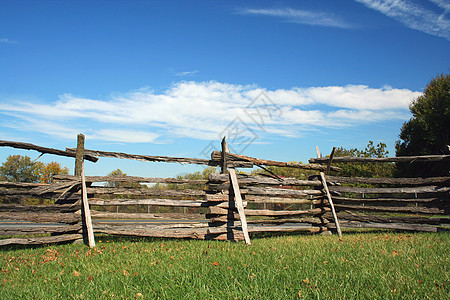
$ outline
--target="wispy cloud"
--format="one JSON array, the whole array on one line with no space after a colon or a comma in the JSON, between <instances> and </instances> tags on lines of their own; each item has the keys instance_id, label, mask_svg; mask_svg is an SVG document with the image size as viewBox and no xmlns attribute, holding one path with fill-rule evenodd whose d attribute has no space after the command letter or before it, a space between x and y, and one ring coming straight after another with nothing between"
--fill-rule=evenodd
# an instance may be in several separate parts
<instances>
[{"instance_id":1,"label":"wispy cloud","mask_svg":"<svg viewBox=\"0 0 450 300\"><path fill-rule=\"evenodd\" d=\"M11 40L7 38L0 38L0 44L18 44L20 43L14 40Z\"/></svg>"},{"instance_id":2,"label":"wispy cloud","mask_svg":"<svg viewBox=\"0 0 450 300\"><path fill-rule=\"evenodd\" d=\"M278 17L283 19L289 22L308 25L315 26L335 27L348 29L353 27L352 25L340 19L331 13L316 11L301 10L289 8L282 8L280 9L242 9L238 11L240 14L251 15L258 15L263 16Z\"/></svg>"},{"instance_id":3,"label":"wispy cloud","mask_svg":"<svg viewBox=\"0 0 450 300\"><path fill-rule=\"evenodd\" d=\"M442 11L438 12L426 8L412 1L404 0L355 0L372 9L376 10L387 16L392 18L402 23L408 27L432 35L445 38L445 39L450 40L450 21L446 15L449 11L450 7L450 3L448 1L438 0L430 0Z\"/></svg>"},{"instance_id":4,"label":"wispy cloud","mask_svg":"<svg viewBox=\"0 0 450 300\"><path fill-rule=\"evenodd\" d=\"M330 128L349 126L396 119L404 120L409 117L408 104L422 93L401 89L395 89L390 87L376 88L360 85L335 86L268 90L250 85L240 85L216 82L200 82L188 81L175 84L161 94L147 89L142 89L104 99L88 99L67 94L60 96L58 100L47 104L0 99L0 114L5 115L1 125L27 131L44 133L55 137L72 139L78 132L83 132L91 139L108 141L134 143L141 142L161 142L180 137L209 140L215 139L237 116L260 136L275 134L289 137L298 136L303 132L323 127ZM248 106L263 91L279 108L280 112L277 117L267 121L263 130L247 113L255 109Z\"/></svg>"},{"instance_id":5,"label":"wispy cloud","mask_svg":"<svg viewBox=\"0 0 450 300\"><path fill-rule=\"evenodd\" d=\"M198 73L198 70L195 70L191 71L187 71L175 73L176 76L184 77L186 76L190 76L194 75Z\"/></svg>"}]
</instances>

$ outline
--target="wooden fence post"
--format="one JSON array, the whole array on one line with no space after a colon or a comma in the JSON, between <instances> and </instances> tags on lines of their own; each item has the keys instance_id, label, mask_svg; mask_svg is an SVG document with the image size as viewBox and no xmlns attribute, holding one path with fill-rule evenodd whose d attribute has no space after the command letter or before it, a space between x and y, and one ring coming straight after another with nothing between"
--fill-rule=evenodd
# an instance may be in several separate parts
<instances>
[{"instance_id":1,"label":"wooden fence post","mask_svg":"<svg viewBox=\"0 0 450 300\"><path fill-rule=\"evenodd\" d=\"M82 203L83 201L82 210L83 211L82 218L84 219L86 226L86 231L88 242L89 247L93 248L94 246L95 248L95 241L92 222L91 217L89 205L88 201L86 184L85 177L84 167L84 163L83 162L81 171L82 185ZM83 236L85 235L83 231ZM84 227L83 230L84 232Z\"/></svg>"},{"instance_id":2,"label":"wooden fence post","mask_svg":"<svg viewBox=\"0 0 450 300\"><path fill-rule=\"evenodd\" d=\"M241 223L241 227L243 232L245 243L249 246L251 243L249 235L248 230L244 208L242 198L240 191L235 169L230 167L228 170L231 184L230 189L230 197L234 196L235 201L235 205L238 211L239 216ZM225 136L222 141L222 153L224 158L222 168L222 173L225 173L227 168L226 165L226 153L229 153L229 149L226 142Z\"/></svg>"},{"instance_id":3,"label":"wooden fence post","mask_svg":"<svg viewBox=\"0 0 450 300\"><path fill-rule=\"evenodd\" d=\"M335 210L331 195L329 191L324 172L320 172L320 176L321 178L322 184L326 192L327 197L331 207L332 212L339 238L339 240L342 240L342 234L339 221ZM317 154L318 158L321 158L321 156L318 145L317 147L316 145ZM329 170L331 163L332 157L330 157L330 162L327 168L327 170ZM332 155L334 155L335 148L333 148Z\"/></svg>"},{"instance_id":4,"label":"wooden fence post","mask_svg":"<svg viewBox=\"0 0 450 300\"><path fill-rule=\"evenodd\" d=\"M82 227L83 242L91 247L95 247L95 243L93 233L93 229L87 197L86 185L85 181L84 170L84 149L85 137L82 133L77 136L77 144L76 153L75 168L74 175L81 177L82 183L81 215Z\"/></svg>"},{"instance_id":5,"label":"wooden fence post","mask_svg":"<svg viewBox=\"0 0 450 300\"><path fill-rule=\"evenodd\" d=\"M81 176L82 169L83 165L84 157L84 150L85 136L82 134L78 134L77 139L76 157L75 164L75 168L74 175L77 176Z\"/></svg>"}]
</instances>

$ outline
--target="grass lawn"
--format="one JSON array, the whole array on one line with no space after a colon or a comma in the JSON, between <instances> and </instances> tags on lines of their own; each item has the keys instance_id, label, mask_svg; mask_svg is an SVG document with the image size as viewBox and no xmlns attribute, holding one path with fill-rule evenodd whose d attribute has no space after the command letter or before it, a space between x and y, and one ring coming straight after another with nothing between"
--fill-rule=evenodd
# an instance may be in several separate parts
<instances>
[{"instance_id":1,"label":"grass lawn","mask_svg":"<svg viewBox=\"0 0 450 300\"><path fill-rule=\"evenodd\" d=\"M0 299L204 299L418 299L450 299L450 234L372 232L368 233L344 233L343 241L339 242L336 236L302 235L281 236L253 239L251 247L244 244L215 241L118 238L107 236L96 236L97 244L95 249L73 244L31 248L20 247L0 248Z\"/></svg>"}]
</instances>

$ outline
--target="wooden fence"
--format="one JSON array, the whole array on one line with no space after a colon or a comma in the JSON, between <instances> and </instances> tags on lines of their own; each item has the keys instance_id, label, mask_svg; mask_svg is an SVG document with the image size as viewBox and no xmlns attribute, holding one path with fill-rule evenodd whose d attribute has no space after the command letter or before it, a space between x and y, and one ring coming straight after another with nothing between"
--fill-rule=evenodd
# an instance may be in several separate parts
<instances>
[{"instance_id":1,"label":"wooden fence","mask_svg":"<svg viewBox=\"0 0 450 300\"><path fill-rule=\"evenodd\" d=\"M250 245L250 234L272 232L297 232L320 233L337 229L340 236L339 223L344 227L390 228L408 230L435 231L449 223L449 195L450 177L421 179L363 178L333 177L327 175L331 171L340 171L338 167L332 165L332 158L311 159L310 164L290 163L265 160L229 153L225 140L222 141L222 151L214 151L209 160L204 159L141 155L84 149L84 136L79 135L77 148L68 148L64 151L16 142L0 141L0 146L19 148L75 158L75 175L58 175L54 177L55 183L47 184L0 182L0 197L4 200L0 207L0 219L39 223L31 228L23 226L0 229L0 235L7 236L20 235L25 237L0 239L0 245L17 244L40 244L84 239L84 243L94 246L94 233L154 237L232 240L244 240ZM207 180L197 180L124 176L84 176L83 160L97 161L101 157L109 157L157 162L170 162L219 166L222 174L212 173ZM305 180L282 178L276 174L265 176L237 175L235 168L250 168L254 166L272 166L298 168L317 171L318 175ZM40 199L52 204L38 205L26 205L26 199ZM360 183L369 184L374 187L357 187ZM119 222L106 221L112 219L123 219ZM90 219L91 215L96 220L93 224ZM145 224L135 220L145 220ZM57 223L51 226L46 222ZM42 234L47 236L35 237Z\"/></svg>"},{"instance_id":2,"label":"wooden fence","mask_svg":"<svg viewBox=\"0 0 450 300\"><path fill-rule=\"evenodd\" d=\"M412 178L372 178L328 176L328 181L336 183L328 188L333 194L333 200L341 226L353 228L382 228L417 231L436 232L440 230L449 228L450 218L450 204L449 200L450 184L450 177ZM427 155L429 156L375 158L367 157L337 157L315 158L308 160L312 163L320 163L324 164L339 163L385 163L404 162L408 163L425 162L432 164L450 161L450 155ZM335 224L331 218L331 214L327 213L323 216L331 222L327 226L335 229ZM314 175L311 179L318 178Z\"/></svg>"}]
</instances>

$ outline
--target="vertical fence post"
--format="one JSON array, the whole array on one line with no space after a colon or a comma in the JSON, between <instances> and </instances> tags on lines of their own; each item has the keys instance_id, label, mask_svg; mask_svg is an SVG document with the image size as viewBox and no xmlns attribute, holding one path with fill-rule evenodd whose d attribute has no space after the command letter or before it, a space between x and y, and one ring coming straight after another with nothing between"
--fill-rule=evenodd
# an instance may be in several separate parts
<instances>
[{"instance_id":1,"label":"vertical fence post","mask_svg":"<svg viewBox=\"0 0 450 300\"><path fill-rule=\"evenodd\" d=\"M237 179L236 170L230 167L228 171L230 180L230 201L232 196L234 199L234 206L237 208L239 216L241 222L241 226L244 237L245 243L250 246L251 243L249 235L248 230L244 208L242 198L240 191L239 186ZM228 166L227 168L226 154L230 152L224 136L222 143L222 152L223 160L222 169L222 173L226 173ZM231 202L230 207L231 209Z\"/></svg>"},{"instance_id":2,"label":"vertical fence post","mask_svg":"<svg viewBox=\"0 0 450 300\"><path fill-rule=\"evenodd\" d=\"M82 169L84 158L84 149L85 137L83 134L79 134L77 138L76 158L75 163L75 168L74 175L77 176L81 176Z\"/></svg>"},{"instance_id":3,"label":"vertical fence post","mask_svg":"<svg viewBox=\"0 0 450 300\"><path fill-rule=\"evenodd\" d=\"M339 240L342 240L342 234L339 221L336 213L332 199L327 185L326 178L324 172L320 172L320 177L324 188L326 193L326 195L330 204L332 212L339 238ZM321 156L318 145L317 147L316 145L317 154L317 158L321 158ZM327 169L330 168L331 162L327 168ZM335 151L334 147L332 153L334 156L334 149ZM330 162L332 158L333 157L330 157Z\"/></svg>"},{"instance_id":4,"label":"vertical fence post","mask_svg":"<svg viewBox=\"0 0 450 300\"><path fill-rule=\"evenodd\" d=\"M77 136L77 144L76 153L75 168L74 175L79 176L82 180L82 191L81 203L82 201L81 210L82 232L83 238L83 242L91 247L95 247L95 242L93 238L92 223L90 216L89 206L87 202L87 198L86 185L84 175L84 149L85 137L82 133ZM90 238L90 233L92 230L92 235Z\"/></svg>"}]
</instances>

